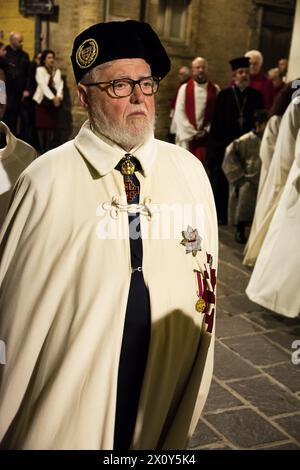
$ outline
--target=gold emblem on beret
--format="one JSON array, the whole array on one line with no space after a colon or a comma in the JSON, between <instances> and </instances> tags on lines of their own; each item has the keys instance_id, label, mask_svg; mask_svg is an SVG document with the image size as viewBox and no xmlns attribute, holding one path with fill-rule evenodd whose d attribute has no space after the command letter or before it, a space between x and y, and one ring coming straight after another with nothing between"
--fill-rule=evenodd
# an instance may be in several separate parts
<instances>
[{"instance_id":1,"label":"gold emblem on beret","mask_svg":"<svg viewBox=\"0 0 300 470\"><path fill-rule=\"evenodd\" d=\"M93 39L87 39L81 44L77 50L76 55L76 61L79 67L81 68L85 68L89 67L93 64L96 59L98 55L98 46L97 42Z\"/></svg>"}]
</instances>

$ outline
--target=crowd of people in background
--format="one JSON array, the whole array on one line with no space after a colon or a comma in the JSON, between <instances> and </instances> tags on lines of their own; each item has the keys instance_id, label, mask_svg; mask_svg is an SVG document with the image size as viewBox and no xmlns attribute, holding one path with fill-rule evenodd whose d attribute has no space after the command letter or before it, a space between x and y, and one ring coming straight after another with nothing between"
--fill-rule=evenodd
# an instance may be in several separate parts
<instances>
[{"instance_id":1,"label":"crowd of people in background","mask_svg":"<svg viewBox=\"0 0 300 470\"><path fill-rule=\"evenodd\" d=\"M246 229L250 227L253 219L261 169L260 148L264 130L269 117L274 114L274 106L282 102L282 96L287 87L287 72L288 62L285 58L278 60L278 64L268 72L268 76L262 72L263 57L259 50L250 50L242 57L230 60L232 79L228 87L223 90L208 77L208 61L202 57L195 58L191 64L191 70L185 66L180 67L178 75L179 84L171 104L170 140L192 152L204 165L210 178L215 198L219 224L232 224L236 226L235 238L237 242L245 244L247 240Z\"/></svg>"},{"instance_id":2,"label":"crowd of people in background","mask_svg":"<svg viewBox=\"0 0 300 470\"><path fill-rule=\"evenodd\" d=\"M201 57L195 58L191 65L191 76L184 84L180 84L172 103L171 126L176 144L189 149L204 165L209 176L214 194L219 224L235 225L235 241L245 245L243 264L254 268L246 292L251 300L273 311L289 317L296 317L299 313L300 297L295 294L299 280L299 260L297 245L299 232L300 156L300 115L299 80L287 83L288 60L284 58L278 60L277 66L269 70L266 75L262 73L263 57L259 51L253 50L238 58L230 60L232 79L228 87L222 90L208 78L208 61ZM272 274L281 272L280 276Z\"/></svg>"},{"instance_id":3,"label":"crowd of people in background","mask_svg":"<svg viewBox=\"0 0 300 470\"><path fill-rule=\"evenodd\" d=\"M64 85L60 71L55 65L55 51L47 50L37 52L31 62L29 56L23 49L23 35L18 32L11 32L9 39L9 45L0 44L0 68L5 77L6 93L7 98L5 114L2 119L13 134L37 149L40 154L45 152L55 146L55 132L57 128L58 119L57 112L62 103Z\"/></svg>"}]
</instances>

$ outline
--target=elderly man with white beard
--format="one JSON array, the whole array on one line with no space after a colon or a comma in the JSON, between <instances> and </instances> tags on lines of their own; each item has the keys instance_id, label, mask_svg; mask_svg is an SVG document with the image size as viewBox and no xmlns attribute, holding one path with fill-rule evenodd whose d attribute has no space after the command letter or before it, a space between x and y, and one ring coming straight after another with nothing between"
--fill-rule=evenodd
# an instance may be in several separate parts
<instances>
[{"instance_id":1,"label":"elderly man with white beard","mask_svg":"<svg viewBox=\"0 0 300 470\"><path fill-rule=\"evenodd\" d=\"M3 449L133 449L183 449L194 430L207 397L212 375L214 339L215 295L217 257L217 222L212 192L202 164L188 151L154 138L155 94L158 90L159 82L170 70L170 61L158 37L147 23L129 21L94 24L75 38L71 58L81 104L87 109L89 118L83 125L75 139L43 155L20 176L3 229L0 248L1 254L0 337L6 344L7 362L1 371L0 433ZM168 221L170 232L157 230ZM165 219L169 207L170 219Z\"/></svg>"}]
</instances>

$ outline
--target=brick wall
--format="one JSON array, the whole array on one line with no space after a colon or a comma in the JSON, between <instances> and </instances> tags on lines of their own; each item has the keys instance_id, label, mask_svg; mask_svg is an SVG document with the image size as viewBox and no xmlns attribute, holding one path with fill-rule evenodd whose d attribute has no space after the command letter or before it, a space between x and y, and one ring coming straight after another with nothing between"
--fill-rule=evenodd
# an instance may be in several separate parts
<instances>
[{"instance_id":1,"label":"brick wall","mask_svg":"<svg viewBox=\"0 0 300 470\"><path fill-rule=\"evenodd\" d=\"M23 48L30 56L32 59L34 52L34 32L35 28L34 19L33 17L24 18L19 12L19 0L0 0L0 16L1 20L0 23L1 41L5 43L6 45L9 44L9 38L10 32L15 31L21 32L24 38Z\"/></svg>"}]
</instances>

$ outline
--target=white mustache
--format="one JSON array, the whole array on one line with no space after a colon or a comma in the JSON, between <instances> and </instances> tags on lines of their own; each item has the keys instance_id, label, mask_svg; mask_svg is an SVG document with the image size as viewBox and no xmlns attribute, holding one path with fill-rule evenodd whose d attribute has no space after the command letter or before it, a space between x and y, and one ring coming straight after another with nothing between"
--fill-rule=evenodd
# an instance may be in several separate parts
<instances>
[{"instance_id":1,"label":"white mustache","mask_svg":"<svg viewBox=\"0 0 300 470\"><path fill-rule=\"evenodd\" d=\"M137 106L137 105L131 109L127 114L127 116L133 113L141 112L146 114L147 116L147 110L145 106Z\"/></svg>"}]
</instances>

